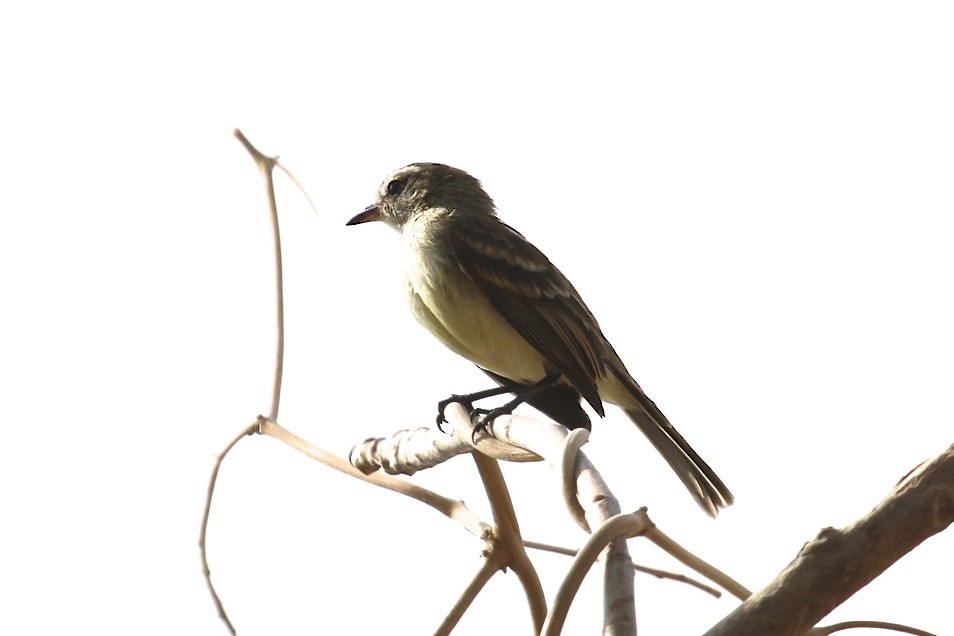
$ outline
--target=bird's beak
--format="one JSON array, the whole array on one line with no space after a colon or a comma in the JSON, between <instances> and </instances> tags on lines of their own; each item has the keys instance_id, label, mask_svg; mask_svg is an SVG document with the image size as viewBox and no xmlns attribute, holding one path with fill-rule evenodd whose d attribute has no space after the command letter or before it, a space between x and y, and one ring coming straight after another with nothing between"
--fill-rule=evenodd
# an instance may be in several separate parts
<instances>
[{"instance_id":1,"label":"bird's beak","mask_svg":"<svg viewBox=\"0 0 954 636\"><path fill-rule=\"evenodd\" d=\"M355 216L346 223L347 226L355 225L369 222L382 220L382 216L379 207L376 205L371 205L362 212Z\"/></svg>"}]
</instances>

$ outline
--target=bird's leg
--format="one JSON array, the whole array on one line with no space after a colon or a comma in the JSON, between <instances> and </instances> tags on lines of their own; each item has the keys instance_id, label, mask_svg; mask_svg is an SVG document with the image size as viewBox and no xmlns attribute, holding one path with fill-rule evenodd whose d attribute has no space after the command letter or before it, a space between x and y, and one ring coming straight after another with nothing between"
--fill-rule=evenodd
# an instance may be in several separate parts
<instances>
[{"instance_id":1,"label":"bird's leg","mask_svg":"<svg viewBox=\"0 0 954 636\"><path fill-rule=\"evenodd\" d=\"M515 398L509 402L499 407L490 410L482 409L474 409L473 413L477 415L483 415L483 418L475 425L472 436L472 440L476 442L476 436L478 432L485 430L490 423L499 416L512 414L513 410L522 403L526 402L552 386L561 377L561 373L554 373L546 376L541 380L532 385L524 387L519 392L515 392Z\"/></svg>"},{"instance_id":2,"label":"bird's leg","mask_svg":"<svg viewBox=\"0 0 954 636\"><path fill-rule=\"evenodd\" d=\"M472 415L475 410L472 402L486 398L513 392L519 389L519 385L502 385L491 389L461 395L455 394L443 400L439 401L438 406L437 425L440 430L442 424L447 422L444 413L447 406L452 403L459 403L465 406Z\"/></svg>"}]
</instances>

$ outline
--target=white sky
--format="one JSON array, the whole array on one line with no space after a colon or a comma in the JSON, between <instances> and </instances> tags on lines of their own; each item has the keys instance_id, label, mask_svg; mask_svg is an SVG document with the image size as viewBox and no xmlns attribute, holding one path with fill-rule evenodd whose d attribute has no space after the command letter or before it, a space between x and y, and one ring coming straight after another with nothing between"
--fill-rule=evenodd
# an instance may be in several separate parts
<instances>
[{"instance_id":1,"label":"white sky","mask_svg":"<svg viewBox=\"0 0 954 636\"><path fill-rule=\"evenodd\" d=\"M487 386L485 376L441 348L407 314L398 293L397 236L382 226L344 227L391 169L417 160L461 166L482 180L505 218L545 251L577 285L635 377L735 493L738 503L712 523L620 411L596 423L588 453L629 510L645 505L662 529L755 590L772 578L821 527L845 525L870 509L911 466L951 445L954 342L951 294L954 145L954 9L942 2L660 3L585 9L489 3L275 3L159 4L23 3L0 10L0 169L0 300L0 393L7 418L0 446L0 633L224 634L203 585L196 546L202 501L213 457L235 433L268 408L273 332L270 241L259 176L230 131L239 125L264 152L280 154L318 203L316 216L286 180L278 183L286 260L287 363L281 420L289 429L340 455L359 439L430 422L440 397ZM241 634L357 633L430 633L478 567L479 542L431 510L340 477L268 439L243 441L222 470L209 538L212 569L226 606ZM832 615L829 621L880 618L954 634L948 585L940 582L954 555L954 535L933 538ZM677 584L637 577L637 610L642 634L700 633L735 606ZM584 538L563 512L554 476L543 466L506 467L526 537L571 546ZM496 578L460 627L460 634L530 631L522 595L512 574ZM463 458L414 478L487 514L471 461ZM597 633L599 576L592 576L566 633ZM541 574L551 592L569 561L541 556ZM634 556L648 565L680 569L653 549L633 541Z\"/></svg>"}]
</instances>

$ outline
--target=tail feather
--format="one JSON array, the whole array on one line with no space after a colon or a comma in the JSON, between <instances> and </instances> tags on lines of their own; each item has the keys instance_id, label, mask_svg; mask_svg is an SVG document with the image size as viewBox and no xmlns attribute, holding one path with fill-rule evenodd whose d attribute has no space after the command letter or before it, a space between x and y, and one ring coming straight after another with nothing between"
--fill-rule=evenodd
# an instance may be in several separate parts
<instances>
[{"instance_id":1,"label":"tail feather","mask_svg":"<svg viewBox=\"0 0 954 636\"><path fill-rule=\"evenodd\" d=\"M624 409L627 414L646 436L657 450L666 460L703 510L714 518L720 510L732 504L735 498L721 480L670 423L654 403L640 390L639 408L628 408Z\"/></svg>"}]
</instances>

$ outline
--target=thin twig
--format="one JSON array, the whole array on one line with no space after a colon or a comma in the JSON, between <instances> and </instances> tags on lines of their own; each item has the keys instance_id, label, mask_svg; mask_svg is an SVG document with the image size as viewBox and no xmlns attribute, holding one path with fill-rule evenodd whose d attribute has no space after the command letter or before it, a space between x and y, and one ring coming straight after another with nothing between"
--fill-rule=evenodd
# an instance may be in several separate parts
<instances>
[{"instance_id":1,"label":"thin twig","mask_svg":"<svg viewBox=\"0 0 954 636\"><path fill-rule=\"evenodd\" d=\"M899 632L916 636L936 636L935 634L909 626L893 623L877 621L848 621L824 627L819 627L812 629L809 636L827 636L838 631L859 628L880 629Z\"/></svg>"},{"instance_id":2,"label":"thin twig","mask_svg":"<svg viewBox=\"0 0 954 636\"><path fill-rule=\"evenodd\" d=\"M753 593L726 574L685 549L655 526L645 534L647 538L679 561L717 584L737 598L744 601Z\"/></svg>"},{"instance_id":3,"label":"thin twig","mask_svg":"<svg viewBox=\"0 0 954 636\"><path fill-rule=\"evenodd\" d=\"M276 351L271 404L269 413L272 420L277 419L279 409L283 370L284 336L283 283L280 233L272 172L277 160L265 155L255 148L243 133L236 128L233 134L252 156L262 175L266 185L266 192L271 222L275 263L276 312ZM219 615L232 635L236 633L211 580L211 573L207 557L206 540L212 501L220 467L225 457L242 437L256 433L260 429L257 423L248 427L233 439L217 457L209 482L200 530L199 545L203 574Z\"/></svg>"},{"instance_id":4,"label":"thin twig","mask_svg":"<svg viewBox=\"0 0 954 636\"><path fill-rule=\"evenodd\" d=\"M537 572L526 553L510 494L497 461L480 453L475 451L473 457L489 500L496 527L494 548L495 554L500 550L505 557L503 565L510 567L520 580L527 598L535 633L540 633L547 611L545 596Z\"/></svg>"},{"instance_id":5,"label":"thin twig","mask_svg":"<svg viewBox=\"0 0 954 636\"><path fill-rule=\"evenodd\" d=\"M572 519L587 533L591 533L591 529L586 519L585 512L579 501L576 480L576 465L580 449L587 443L589 436L589 431L583 428L579 428L570 432L564 440L561 452L560 469L563 498Z\"/></svg>"},{"instance_id":6,"label":"thin twig","mask_svg":"<svg viewBox=\"0 0 954 636\"><path fill-rule=\"evenodd\" d=\"M261 418L258 427L258 433L274 438L333 469L365 482L390 490L427 504L445 516L461 524L471 533L482 540L486 540L491 527L481 520L461 501L448 498L413 483L378 472L367 475L354 468L349 462L316 446L292 433L275 422Z\"/></svg>"},{"instance_id":7,"label":"thin twig","mask_svg":"<svg viewBox=\"0 0 954 636\"><path fill-rule=\"evenodd\" d=\"M558 636L562 631L569 609L584 578L601 553L613 542L622 539L629 538L643 534L653 527L644 511L633 513L616 515L605 522L592 534L576 556L556 595L542 633L545 636ZM636 625L632 625L633 633Z\"/></svg>"},{"instance_id":8,"label":"thin twig","mask_svg":"<svg viewBox=\"0 0 954 636\"><path fill-rule=\"evenodd\" d=\"M233 133L250 154L258 167L265 182L272 232L275 267L276 315L276 353L271 406L268 412L269 419L274 421L278 419L283 373L284 339L283 267L280 232L273 177L273 170L278 158L265 155L255 148L240 130L236 128Z\"/></svg>"},{"instance_id":9,"label":"thin twig","mask_svg":"<svg viewBox=\"0 0 954 636\"><path fill-rule=\"evenodd\" d=\"M450 634L486 584L501 568L498 558L488 556L482 563L477 573L435 632L435 636L446 636Z\"/></svg>"},{"instance_id":10,"label":"thin twig","mask_svg":"<svg viewBox=\"0 0 954 636\"><path fill-rule=\"evenodd\" d=\"M604 601L604 634L611 636L636 633L632 562L624 539L613 542L604 554L605 562L603 577ZM511 445L528 450L559 470L567 463L563 459L564 441L569 433L564 427L531 418L510 415L498 417L490 427L490 434L504 446ZM619 503L585 454L580 451L575 464L574 474L578 500L585 510L587 526L596 528L620 513ZM450 404L444 413L457 435L458 427L469 432L473 425L466 410L458 404ZM478 436L478 449L485 436Z\"/></svg>"},{"instance_id":11,"label":"thin twig","mask_svg":"<svg viewBox=\"0 0 954 636\"><path fill-rule=\"evenodd\" d=\"M275 166L285 173L288 178L294 183L306 200L314 212L318 215L318 210L305 189L292 172L289 171L276 157L274 160Z\"/></svg>"},{"instance_id":12,"label":"thin twig","mask_svg":"<svg viewBox=\"0 0 954 636\"><path fill-rule=\"evenodd\" d=\"M207 556L206 543L207 531L213 495L219 471L223 460L236 444L244 437L255 434L258 430L258 422L249 426L232 440L217 457L210 477L200 529L199 544L203 575L219 616L225 624L230 633L234 635L236 632L228 616L211 580L211 573Z\"/></svg>"},{"instance_id":13,"label":"thin twig","mask_svg":"<svg viewBox=\"0 0 954 636\"><path fill-rule=\"evenodd\" d=\"M720 591L686 575L641 565L636 563L632 563L633 569L636 571L653 576L660 579L667 579L686 584L692 586L717 598L721 598L722 593ZM571 549L528 540L524 540L524 544L528 548L574 557L578 554L578 550Z\"/></svg>"},{"instance_id":14,"label":"thin twig","mask_svg":"<svg viewBox=\"0 0 954 636\"><path fill-rule=\"evenodd\" d=\"M461 501L448 498L415 484L377 472L370 475L363 474L345 460L318 447L297 436L273 421L261 416L256 423L249 426L233 439L217 457L210 479L200 531L199 544L203 573L219 615L232 635L236 632L213 585L206 550L206 536L214 490L220 467L225 457L242 438L249 435L260 434L276 439L329 467L360 480L398 493L425 503L450 519L457 522L478 538L488 541L492 533L491 526L481 520Z\"/></svg>"}]
</instances>

